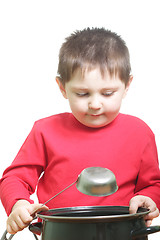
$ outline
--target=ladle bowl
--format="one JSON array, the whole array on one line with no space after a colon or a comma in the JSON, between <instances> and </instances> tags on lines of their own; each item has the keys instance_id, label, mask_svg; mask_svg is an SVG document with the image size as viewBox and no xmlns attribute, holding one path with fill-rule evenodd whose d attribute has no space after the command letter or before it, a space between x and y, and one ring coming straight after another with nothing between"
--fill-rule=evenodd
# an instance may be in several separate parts
<instances>
[{"instance_id":1,"label":"ladle bowl","mask_svg":"<svg viewBox=\"0 0 160 240\"><path fill-rule=\"evenodd\" d=\"M79 191L85 194L93 196L106 196L110 195L114 193L118 190L118 187L116 181L115 174L114 176L113 172L106 168L98 167L89 167L91 168L87 168L82 171L77 180L76 186Z\"/></svg>"}]
</instances>

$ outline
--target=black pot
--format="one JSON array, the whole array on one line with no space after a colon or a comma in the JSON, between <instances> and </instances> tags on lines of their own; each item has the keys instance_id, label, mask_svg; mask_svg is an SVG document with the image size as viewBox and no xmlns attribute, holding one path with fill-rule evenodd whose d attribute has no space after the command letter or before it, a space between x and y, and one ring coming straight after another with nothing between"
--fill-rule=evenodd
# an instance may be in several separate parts
<instances>
[{"instance_id":1,"label":"black pot","mask_svg":"<svg viewBox=\"0 0 160 240\"><path fill-rule=\"evenodd\" d=\"M139 208L137 214L129 214L129 207L119 206L94 206L92 207L80 207L64 208L56 209L45 211L38 213L38 217L42 219L42 223L31 224L29 228L33 233L41 234L41 240L107 240L130 240L135 239L140 240L144 240L148 239L147 235L153 233L160 231L160 226L156 226L146 227L144 217L150 211L144 208Z\"/></svg>"}]
</instances>

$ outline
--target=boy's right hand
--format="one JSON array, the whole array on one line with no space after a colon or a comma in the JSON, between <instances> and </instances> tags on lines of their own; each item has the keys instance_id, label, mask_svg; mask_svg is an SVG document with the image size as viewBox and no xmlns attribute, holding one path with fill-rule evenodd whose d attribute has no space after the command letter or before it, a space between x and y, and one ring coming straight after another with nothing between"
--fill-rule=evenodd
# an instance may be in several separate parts
<instances>
[{"instance_id":1,"label":"boy's right hand","mask_svg":"<svg viewBox=\"0 0 160 240\"><path fill-rule=\"evenodd\" d=\"M17 233L17 232L22 230L30 224L30 223L33 219L35 215L35 213L32 217L32 214L37 212L38 211L44 210L48 210L48 207L46 206L42 206L42 204L30 204L28 201L24 200L18 200L14 206L13 205L12 211L7 220L7 229L8 233L13 234Z\"/></svg>"}]
</instances>

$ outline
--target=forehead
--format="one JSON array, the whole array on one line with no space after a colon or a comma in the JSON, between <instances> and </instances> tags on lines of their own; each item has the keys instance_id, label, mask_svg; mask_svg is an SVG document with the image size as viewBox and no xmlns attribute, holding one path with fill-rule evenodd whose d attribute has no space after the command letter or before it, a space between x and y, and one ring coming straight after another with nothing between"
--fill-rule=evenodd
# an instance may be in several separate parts
<instances>
[{"instance_id":1,"label":"forehead","mask_svg":"<svg viewBox=\"0 0 160 240\"><path fill-rule=\"evenodd\" d=\"M120 79L119 77L114 75L112 77L107 70L102 72L99 67L95 67L93 68L86 68L81 70L81 69L76 70L67 84L67 85L81 87L95 87L98 85L104 87L111 87L116 85L117 86L122 84L122 85L124 84Z\"/></svg>"}]
</instances>

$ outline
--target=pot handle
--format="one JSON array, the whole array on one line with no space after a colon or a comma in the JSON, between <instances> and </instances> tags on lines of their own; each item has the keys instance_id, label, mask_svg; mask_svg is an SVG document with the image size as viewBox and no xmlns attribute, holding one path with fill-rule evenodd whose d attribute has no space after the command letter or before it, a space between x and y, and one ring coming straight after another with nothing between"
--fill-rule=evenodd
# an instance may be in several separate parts
<instances>
[{"instance_id":1,"label":"pot handle","mask_svg":"<svg viewBox=\"0 0 160 240\"><path fill-rule=\"evenodd\" d=\"M11 240L14 236L16 234L10 234L10 236L7 236L7 234L9 234L6 229L5 231L0 239L1 240ZM33 233L34 236L36 240L38 240L37 236Z\"/></svg>"},{"instance_id":2,"label":"pot handle","mask_svg":"<svg viewBox=\"0 0 160 240\"><path fill-rule=\"evenodd\" d=\"M11 240L13 238L14 234L11 234L7 239L7 235L8 233L6 229L2 236L0 240Z\"/></svg>"},{"instance_id":3,"label":"pot handle","mask_svg":"<svg viewBox=\"0 0 160 240\"><path fill-rule=\"evenodd\" d=\"M156 225L158 226L152 226L144 228L139 229L137 230L133 230L131 233L132 238L135 239L133 238L144 236L150 234L155 233L160 231L160 226Z\"/></svg>"},{"instance_id":4,"label":"pot handle","mask_svg":"<svg viewBox=\"0 0 160 240\"><path fill-rule=\"evenodd\" d=\"M29 230L34 234L41 235L42 231L42 223L40 222L35 222L37 223L33 223L29 225Z\"/></svg>"}]
</instances>

